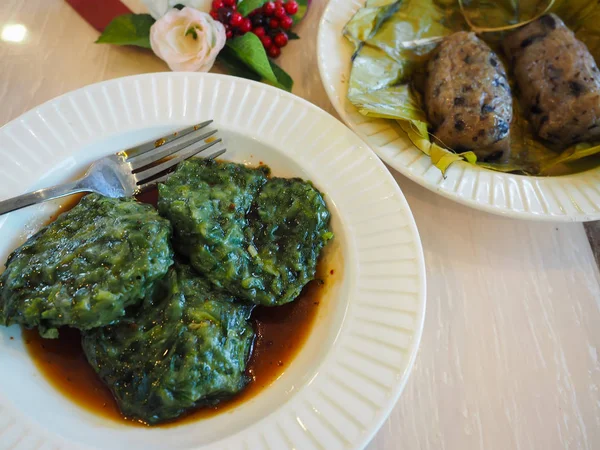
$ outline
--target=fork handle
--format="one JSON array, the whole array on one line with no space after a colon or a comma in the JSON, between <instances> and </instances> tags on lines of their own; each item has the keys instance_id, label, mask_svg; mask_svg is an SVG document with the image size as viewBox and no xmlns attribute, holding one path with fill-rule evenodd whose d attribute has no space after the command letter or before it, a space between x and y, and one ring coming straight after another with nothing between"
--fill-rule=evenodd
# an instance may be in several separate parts
<instances>
[{"instance_id":1,"label":"fork handle","mask_svg":"<svg viewBox=\"0 0 600 450\"><path fill-rule=\"evenodd\" d=\"M78 193L86 192L90 192L90 188L83 186L78 182L71 182L39 190L8 199L0 202L0 215L17 210L22 208L54 199Z\"/></svg>"}]
</instances>

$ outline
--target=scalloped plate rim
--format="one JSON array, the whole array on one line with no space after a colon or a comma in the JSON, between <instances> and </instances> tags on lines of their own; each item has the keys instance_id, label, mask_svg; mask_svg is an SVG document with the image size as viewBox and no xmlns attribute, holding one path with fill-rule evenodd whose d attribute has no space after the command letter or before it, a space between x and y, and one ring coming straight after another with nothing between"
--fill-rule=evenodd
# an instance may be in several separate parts
<instances>
[{"instance_id":1,"label":"scalloped plate rim","mask_svg":"<svg viewBox=\"0 0 600 450\"><path fill-rule=\"evenodd\" d=\"M371 157L371 150L359 139L334 117L307 101L267 85L224 75L212 74L178 74L166 72L160 73L136 75L104 81L80 88L47 101L0 127L0 137L18 123L24 124L50 106L56 106L67 99L74 99L78 94L94 92L94 90L110 88L117 86L121 87L129 82L149 80L170 80L185 79L187 84L189 80L220 80L224 83L231 83L235 90L237 85L248 86L268 96L276 96L291 103L298 102L301 107L315 115L321 115L323 119L345 139L354 142L353 147L363 147L360 150L376 175L382 175L385 179L385 185L393 191L392 200L384 200L389 203L397 202L401 209L393 212L392 217L396 217L405 222L402 229L407 228L410 238L406 245L410 245L416 254L406 270L415 280L415 294L414 321L405 355L397 368L397 378L390 389L390 394L375 412L374 418L350 445L346 445L342 448L362 448L372 439L395 405L405 386L415 361L424 325L425 314L426 282L425 260L417 228L409 206L400 188L378 157ZM220 447L224 444L230 447L238 448L247 443L252 433L276 414L272 413L251 424L234 435L201 447L206 448ZM310 393L308 388L312 386L312 382L302 387L294 397L276 411L280 411L287 407L291 408ZM329 351L318 370L327 370L335 358L340 358L338 354ZM24 417L26 423L18 424L31 434L32 421ZM35 437L42 439L48 438L48 431L40 429ZM3 405L0 409L0 419L7 417L7 407ZM94 139L101 141L104 131L96 130ZM14 411L15 415L8 419L19 421L20 411ZM348 335L345 321L339 335ZM64 437L56 436L55 445L62 445L58 441L64 442ZM399 273L392 275L398 279L408 275ZM69 131L70 125L62 130L66 133ZM0 230L6 224L0 221ZM391 250L376 250L380 252L391 252ZM290 446L297 446L297 443L289 442ZM65 444L65 448L71 448L71 444ZM370 217L369 222L376 220ZM0 387L0 398L3 391ZM386 315L380 311L380 316ZM335 345L339 343L336 338Z\"/></svg>"}]
</instances>

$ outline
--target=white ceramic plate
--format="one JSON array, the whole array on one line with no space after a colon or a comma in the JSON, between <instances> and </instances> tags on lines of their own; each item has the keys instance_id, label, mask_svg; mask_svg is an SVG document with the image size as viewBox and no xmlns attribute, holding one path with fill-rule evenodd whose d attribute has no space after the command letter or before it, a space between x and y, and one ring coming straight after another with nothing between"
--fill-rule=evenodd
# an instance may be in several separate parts
<instances>
[{"instance_id":1,"label":"white ceramic plate","mask_svg":"<svg viewBox=\"0 0 600 450\"><path fill-rule=\"evenodd\" d=\"M364 5L364 0L331 0L324 13L320 24L318 40L318 60L322 81L330 99L341 118L389 165L417 183L446 197L474 208L515 218L551 221L587 221L600 219L600 168L578 174L558 177L530 177L494 172L461 162L453 164L444 176L431 162L430 158L417 149L403 132L390 126L391 121L368 118L360 114L346 98L350 69L352 47L342 34L342 29L358 9Z\"/></svg>"},{"instance_id":2,"label":"white ceramic plate","mask_svg":"<svg viewBox=\"0 0 600 450\"><path fill-rule=\"evenodd\" d=\"M138 76L104 82L64 95L29 112L0 129L0 199L32 189L63 181L77 174L93 160L208 118L213 118L228 148L227 159L252 164L262 161L272 167L275 175L297 175L312 180L325 194L333 215L333 226L343 259L343 274L328 295L305 346L278 380L251 400L233 410L208 419L172 428L144 429L126 426L91 414L61 395L37 372L23 345L18 327L0 328L0 448L75 448L180 449L187 448L316 449L363 448L392 409L405 384L420 342L425 310L425 273L422 249L413 217L399 187L381 162L360 139L334 118L304 100L268 86L222 75L168 73ZM0 256L3 260L12 249L56 209L57 204L48 204L0 217Z\"/></svg>"}]
</instances>

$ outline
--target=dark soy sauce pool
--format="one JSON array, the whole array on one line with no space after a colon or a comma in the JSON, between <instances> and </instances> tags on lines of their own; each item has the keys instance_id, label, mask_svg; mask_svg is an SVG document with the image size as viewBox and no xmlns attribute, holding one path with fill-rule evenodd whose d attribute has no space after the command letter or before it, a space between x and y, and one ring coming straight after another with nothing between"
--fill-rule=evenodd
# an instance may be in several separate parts
<instances>
[{"instance_id":1,"label":"dark soy sauce pool","mask_svg":"<svg viewBox=\"0 0 600 450\"><path fill-rule=\"evenodd\" d=\"M212 416L236 407L256 395L279 377L292 362L306 340L322 306L323 296L341 275L340 253L334 240L326 249L317 268L317 279L307 285L297 300L284 306L271 308L257 306L252 315L252 322L257 335L246 373L253 379L242 392L214 407L197 409L173 421L158 426L173 426ZM23 330L23 337L28 351L40 371L50 384L78 405L101 416L132 425L145 425L122 416L109 390L100 380L87 362L81 347L79 331L63 327L57 340L42 339L36 330ZM157 200L157 190L138 195L139 201L155 205ZM74 206L78 199L60 209L62 213Z\"/></svg>"}]
</instances>

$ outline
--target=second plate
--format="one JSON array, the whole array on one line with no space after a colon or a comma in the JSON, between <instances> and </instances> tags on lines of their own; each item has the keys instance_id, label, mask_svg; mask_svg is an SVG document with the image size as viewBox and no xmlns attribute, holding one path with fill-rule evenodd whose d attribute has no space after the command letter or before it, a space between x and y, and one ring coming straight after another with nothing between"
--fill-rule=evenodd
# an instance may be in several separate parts
<instances>
[{"instance_id":1,"label":"second plate","mask_svg":"<svg viewBox=\"0 0 600 450\"><path fill-rule=\"evenodd\" d=\"M392 167L419 184L443 196L476 209L520 219L569 222L580 222L600 219L600 168L572 175L556 177L532 177L495 172L462 162L454 163L444 175L431 163L430 158L415 147L405 134L392 126L392 121L365 117L359 113L346 97L350 72L352 45L342 36L342 29L358 9L364 5L364 1L352 0L331 0L323 15L320 25L318 40L318 61L323 84L334 107L345 123L373 148L379 157Z\"/></svg>"}]
</instances>

